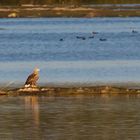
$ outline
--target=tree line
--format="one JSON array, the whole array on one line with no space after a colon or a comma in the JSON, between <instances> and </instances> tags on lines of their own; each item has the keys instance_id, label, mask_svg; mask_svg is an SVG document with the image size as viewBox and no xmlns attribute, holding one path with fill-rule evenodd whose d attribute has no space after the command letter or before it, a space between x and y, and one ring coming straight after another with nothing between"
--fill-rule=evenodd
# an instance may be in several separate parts
<instances>
[{"instance_id":1,"label":"tree line","mask_svg":"<svg viewBox=\"0 0 140 140\"><path fill-rule=\"evenodd\" d=\"M64 4L78 5L87 4L129 4L136 3L140 3L140 0L0 0L0 5L18 5L27 4L40 5L51 4L49 5Z\"/></svg>"}]
</instances>

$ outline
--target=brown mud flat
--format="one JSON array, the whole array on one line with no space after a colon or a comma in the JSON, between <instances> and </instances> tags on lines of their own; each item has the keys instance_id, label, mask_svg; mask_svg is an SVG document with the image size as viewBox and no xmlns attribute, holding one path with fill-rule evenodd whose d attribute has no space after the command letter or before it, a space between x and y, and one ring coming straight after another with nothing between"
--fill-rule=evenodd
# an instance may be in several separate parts
<instances>
[{"instance_id":1,"label":"brown mud flat","mask_svg":"<svg viewBox=\"0 0 140 140\"><path fill-rule=\"evenodd\" d=\"M30 95L45 96L51 96L55 97L64 96L91 96L105 94L116 95L121 94L126 95L128 94L133 95L140 94L140 89L136 88L132 88L109 86L94 86L90 87L49 87L31 88L21 88L2 90L0 91L0 95L15 96L20 96L27 95L32 96Z\"/></svg>"},{"instance_id":2,"label":"brown mud flat","mask_svg":"<svg viewBox=\"0 0 140 140\"><path fill-rule=\"evenodd\" d=\"M129 17L140 16L140 6L133 6L135 7L127 6L123 7L119 6L111 6L107 7L101 6L95 6L89 7L85 6L77 7L67 7L69 6L61 7L42 6L13 6L15 7L7 6L1 6L0 9L0 18L8 18L6 17L13 18L24 18L29 17L27 18L48 17L85 17L89 18L96 17Z\"/></svg>"}]
</instances>

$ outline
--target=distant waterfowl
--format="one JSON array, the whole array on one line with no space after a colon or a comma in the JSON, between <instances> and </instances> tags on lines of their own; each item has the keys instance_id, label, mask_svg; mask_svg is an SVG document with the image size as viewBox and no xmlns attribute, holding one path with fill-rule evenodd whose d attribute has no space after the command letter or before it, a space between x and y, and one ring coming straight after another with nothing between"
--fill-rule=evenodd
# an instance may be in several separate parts
<instances>
[{"instance_id":1,"label":"distant waterfowl","mask_svg":"<svg viewBox=\"0 0 140 140\"><path fill-rule=\"evenodd\" d=\"M93 31L92 34L98 34L98 32Z\"/></svg>"},{"instance_id":2,"label":"distant waterfowl","mask_svg":"<svg viewBox=\"0 0 140 140\"><path fill-rule=\"evenodd\" d=\"M65 40L61 38L59 41L63 41Z\"/></svg>"},{"instance_id":3,"label":"distant waterfowl","mask_svg":"<svg viewBox=\"0 0 140 140\"><path fill-rule=\"evenodd\" d=\"M134 30L132 30L132 33L138 33L138 31Z\"/></svg>"},{"instance_id":4,"label":"distant waterfowl","mask_svg":"<svg viewBox=\"0 0 140 140\"><path fill-rule=\"evenodd\" d=\"M85 36L84 38L83 36L82 40L86 40Z\"/></svg>"},{"instance_id":5,"label":"distant waterfowl","mask_svg":"<svg viewBox=\"0 0 140 140\"><path fill-rule=\"evenodd\" d=\"M78 39L86 40L86 38L82 36L76 36L77 40Z\"/></svg>"},{"instance_id":6,"label":"distant waterfowl","mask_svg":"<svg viewBox=\"0 0 140 140\"><path fill-rule=\"evenodd\" d=\"M101 41L107 41L107 39L103 38L98 39Z\"/></svg>"},{"instance_id":7,"label":"distant waterfowl","mask_svg":"<svg viewBox=\"0 0 140 140\"><path fill-rule=\"evenodd\" d=\"M29 75L26 81L24 86L25 88L30 87L36 87L37 80L39 79L39 71L41 71L37 68L35 68L32 74Z\"/></svg>"},{"instance_id":8,"label":"distant waterfowl","mask_svg":"<svg viewBox=\"0 0 140 140\"><path fill-rule=\"evenodd\" d=\"M89 39L93 39L94 37L95 36L90 36Z\"/></svg>"}]
</instances>

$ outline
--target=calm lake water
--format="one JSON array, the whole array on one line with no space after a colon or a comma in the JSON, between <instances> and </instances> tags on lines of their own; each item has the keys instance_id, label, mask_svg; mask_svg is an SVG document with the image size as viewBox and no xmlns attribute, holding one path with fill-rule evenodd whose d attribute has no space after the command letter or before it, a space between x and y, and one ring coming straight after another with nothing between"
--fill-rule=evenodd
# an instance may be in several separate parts
<instances>
[{"instance_id":1,"label":"calm lake water","mask_svg":"<svg viewBox=\"0 0 140 140\"><path fill-rule=\"evenodd\" d=\"M90 19L86 18L42 18L34 19L30 18L26 19L0 19L0 82L9 82L13 81L15 83L24 82L27 76L31 72L34 67L39 67L41 70L40 75L40 79L39 83L56 82L60 83L65 82L79 82L83 83L102 82L129 82L140 82L140 73L139 75L140 67L140 18L139 17L135 18L94 18ZM91 37L93 36L92 32L98 32L98 34L94 34L94 38ZM100 41L100 39L106 39L106 41ZM79 37L83 37L86 39L79 39Z\"/></svg>"},{"instance_id":2,"label":"calm lake water","mask_svg":"<svg viewBox=\"0 0 140 140\"><path fill-rule=\"evenodd\" d=\"M50 82L56 83L73 82L87 83L102 82L140 82L140 18L97 18L91 19L69 18L48 18L32 19L0 19L0 83L7 83L5 87L12 83L14 84L23 83L28 75L34 67L38 67L41 69L40 74L40 79L39 84ZM31 96L9 97L0 96L0 139L3 140L55 140L92 140L94 139L99 140L140 139L140 110L140 96L123 96L98 95L91 97L84 97L80 96L72 97L43 97ZM99 32L94 35L94 39L92 32ZM104 41L99 41L102 40L107 39Z\"/></svg>"},{"instance_id":3,"label":"calm lake water","mask_svg":"<svg viewBox=\"0 0 140 140\"><path fill-rule=\"evenodd\" d=\"M86 97L79 97L81 96L73 97L39 97L35 96L9 97L0 97L0 139L3 140L39 140L86 140L84 139L93 140L93 139L100 140L117 140L121 139L128 140L139 140L140 138L140 110L139 112L140 104L140 97L130 96L118 96L98 95L100 96Z\"/></svg>"}]
</instances>

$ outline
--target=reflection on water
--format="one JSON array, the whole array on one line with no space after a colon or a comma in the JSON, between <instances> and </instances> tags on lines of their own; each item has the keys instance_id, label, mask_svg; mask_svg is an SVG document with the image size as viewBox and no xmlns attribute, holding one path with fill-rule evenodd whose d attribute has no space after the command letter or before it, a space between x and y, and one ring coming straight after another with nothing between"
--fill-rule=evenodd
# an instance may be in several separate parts
<instances>
[{"instance_id":1,"label":"reflection on water","mask_svg":"<svg viewBox=\"0 0 140 140\"><path fill-rule=\"evenodd\" d=\"M140 114L139 110L140 106L140 97L136 95L137 96L121 95L111 95L105 94L101 96L96 95L91 97L80 96L74 97L41 97L33 96L11 97L0 97L0 138L5 140L23 140L27 139L32 140L45 140L43 139L52 140L83 140L87 139L92 140L94 139L99 140L103 139L107 140L112 139L122 139L126 140L131 139L139 139L140 121Z\"/></svg>"},{"instance_id":2,"label":"reflection on water","mask_svg":"<svg viewBox=\"0 0 140 140\"><path fill-rule=\"evenodd\" d=\"M25 99L25 110L29 110L32 111L33 119L36 125L39 125L39 108L38 97L34 96L26 96Z\"/></svg>"}]
</instances>

